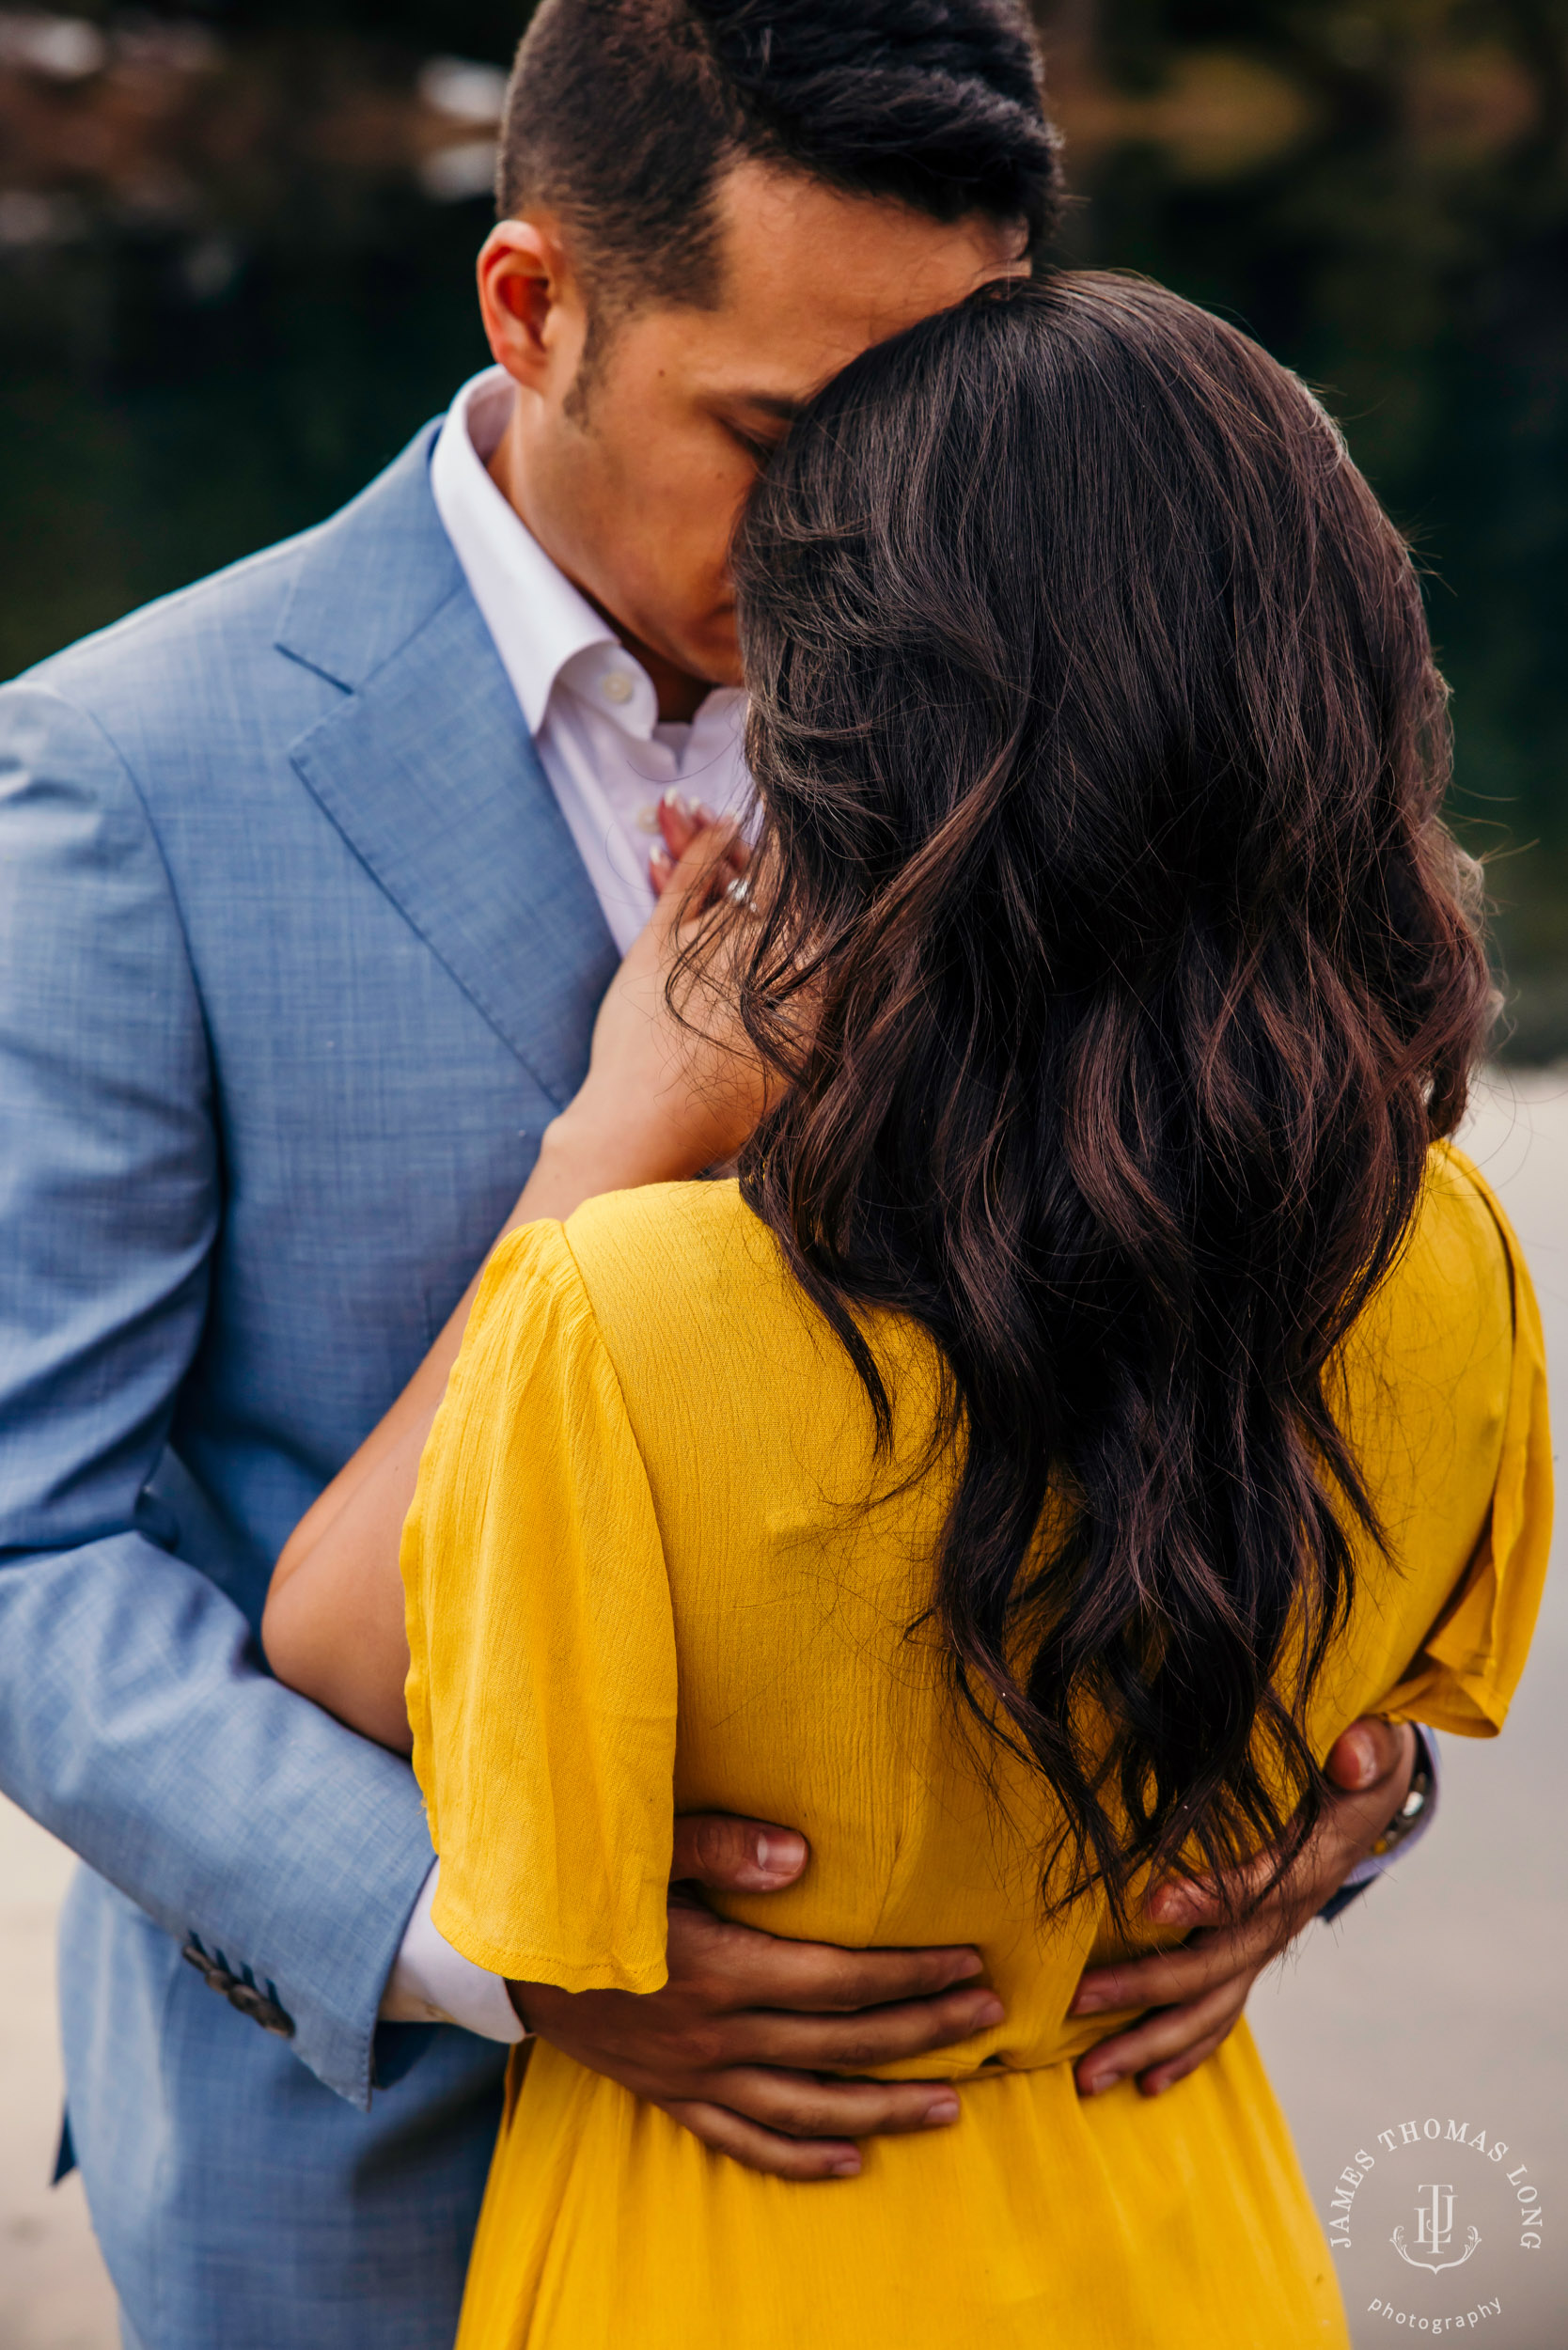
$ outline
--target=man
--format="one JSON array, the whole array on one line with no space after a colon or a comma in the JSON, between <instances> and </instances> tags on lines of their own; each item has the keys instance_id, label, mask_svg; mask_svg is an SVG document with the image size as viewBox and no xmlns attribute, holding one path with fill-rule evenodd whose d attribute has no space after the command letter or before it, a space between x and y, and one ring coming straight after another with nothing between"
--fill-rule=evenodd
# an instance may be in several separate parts
<instances>
[{"instance_id":1,"label":"man","mask_svg":"<svg viewBox=\"0 0 1568 2350\"><path fill-rule=\"evenodd\" d=\"M0 697L0 1095L8 1108L0 1455L0 1781L87 1861L67 1910L61 1964L71 2135L133 2344L150 2350L433 2350L450 2340L514 2022L504 1987L448 1950L429 1922L431 1852L408 1769L270 1682L254 1639L271 1565L291 1527L410 1374L515 1198L546 1122L580 1080L595 1003L651 900L644 862L665 791L732 805L745 788L727 536L757 466L810 392L868 344L1033 258L1054 214L1058 175L1025 18L1005 0L545 0L521 54L503 139L499 225L480 255L479 295L497 364L341 516L45 664ZM723 1927L684 1890L672 1895L669 1990L644 2000L555 1996L540 2028L744 2161L821 2176L848 2135L940 2125L951 2109L940 2085L822 2078L958 2040L994 2012L972 1952L833 1953ZM1165 2011L1093 2052L1101 2069L1172 2079L1228 2029L1261 1960L1335 1884L1403 1799L1410 1743L1362 1725L1341 1775L1365 1784L1258 1919L1086 1995ZM790 1830L715 1821L683 1824L677 1873L711 1885L782 1885L807 1859Z\"/></svg>"}]
</instances>

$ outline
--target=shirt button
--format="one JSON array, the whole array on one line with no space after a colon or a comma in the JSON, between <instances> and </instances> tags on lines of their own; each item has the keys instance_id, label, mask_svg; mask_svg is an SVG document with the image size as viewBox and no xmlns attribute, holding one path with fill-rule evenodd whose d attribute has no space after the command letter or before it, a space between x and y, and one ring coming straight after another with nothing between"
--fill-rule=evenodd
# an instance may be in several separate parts
<instances>
[{"instance_id":1,"label":"shirt button","mask_svg":"<svg viewBox=\"0 0 1568 2350\"><path fill-rule=\"evenodd\" d=\"M610 671L601 681L601 691L605 698L617 705L623 705L631 699L635 690L633 679L623 671Z\"/></svg>"},{"instance_id":2,"label":"shirt button","mask_svg":"<svg viewBox=\"0 0 1568 2350\"><path fill-rule=\"evenodd\" d=\"M656 804L644 804L636 812L635 821L638 830L651 835L658 831L659 827L658 809Z\"/></svg>"}]
</instances>

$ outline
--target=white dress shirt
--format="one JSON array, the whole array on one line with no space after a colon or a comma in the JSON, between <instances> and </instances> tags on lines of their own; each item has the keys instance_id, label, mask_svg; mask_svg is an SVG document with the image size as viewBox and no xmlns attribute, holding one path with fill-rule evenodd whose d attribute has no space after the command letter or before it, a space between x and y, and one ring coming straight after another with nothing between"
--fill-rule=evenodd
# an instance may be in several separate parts
<instances>
[{"instance_id":1,"label":"white dress shirt","mask_svg":"<svg viewBox=\"0 0 1568 2350\"><path fill-rule=\"evenodd\" d=\"M431 481L437 510L507 673L618 948L623 954L644 925L654 902L647 861L658 839L656 803L670 789L719 814L744 812L752 790L744 757L745 696L738 688L711 691L689 724L659 721L655 689L646 671L534 539L485 469L509 420L515 390L503 369L494 367L473 379L456 395L431 455ZM453 2022L494 2041L515 2041L524 2035L501 1978L476 1966L446 1942L430 1916L440 1863L425 1881L388 1980L380 2013L384 2020Z\"/></svg>"}]
</instances>

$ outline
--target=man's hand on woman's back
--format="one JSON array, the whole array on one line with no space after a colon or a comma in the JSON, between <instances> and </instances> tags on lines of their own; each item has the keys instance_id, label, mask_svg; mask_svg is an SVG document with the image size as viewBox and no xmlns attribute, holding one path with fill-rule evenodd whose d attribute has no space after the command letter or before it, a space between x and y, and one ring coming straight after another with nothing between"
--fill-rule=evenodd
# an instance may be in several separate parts
<instances>
[{"instance_id":1,"label":"man's hand on woman's back","mask_svg":"<svg viewBox=\"0 0 1568 2350\"><path fill-rule=\"evenodd\" d=\"M975 1950L855 1950L783 1939L719 1919L701 1899L701 1890L773 1891L796 1881L808 1857L805 1840L792 1830L718 1813L677 1820L669 1919L668 1984L656 1994L568 1993L539 1983L508 1986L526 2029L667 2111L705 2143L755 2169L806 2181L855 2175L860 2167L856 2138L944 2126L958 2117L957 2092L944 2082L888 2082L839 2076L953 2044L1002 2020L996 1994L973 1981L983 1964ZM1096 2044L1076 2065L1079 2091L1093 2095L1132 2075L1152 2095L1184 2076L1220 2045L1241 2015L1254 1981L1320 1911L1376 1843L1405 1800L1416 1753L1411 1729L1369 1719L1354 1724L1329 1756L1328 1774L1340 1791L1293 1870L1230 1925L1217 1896L1196 1888L1165 1887L1151 1904L1164 1921L1195 1929L1184 1946L1137 1961L1086 1972L1073 2009L1076 2014L1142 2009L1137 2022Z\"/></svg>"},{"instance_id":2,"label":"man's hand on woman's back","mask_svg":"<svg viewBox=\"0 0 1568 2350\"><path fill-rule=\"evenodd\" d=\"M754 2169L805 2181L854 2175L860 2168L856 2138L942 2126L958 2118L957 2092L941 2081L899 2082L835 2077L955 2044L1000 2021L1003 2007L993 1991L973 1982L983 1965L974 1949L856 1950L784 1939L723 1920L703 1904L699 1890L778 1890L797 1879L808 1856L804 1838L771 1825L713 1814L678 1819L669 1916L668 1983L655 1994L566 1993L546 1984L510 1984L513 2002L527 2029L666 2110L704 2142Z\"/></svg>"},{"instance_id":3,"label":"man's hand on woman's back","mask_svg":"<svg viewBox=\"0 0 1568 2350\"><path fill-rule=\"evenodd\" d=\"M1071 2012L1078 2015L1131 2009L1145 2010L1135 2023L1093 2046L1074 2067L1081 2094L1098 2095L1131 2075L1145 2094L1156 2095L1187 2075L1218 2047L1239 2020L1255 1980L1325 1907L1357 1866L1369 1857L1405 1803L1416 1762L1417 1735L1411 1727L1367 1716L1351 1725L1330 1752L1325 1769L1338 1792L1294 1865L1237 1917L1231 1903L1247 1903L1249 1889L1243 1880L1231 1884L1230 1901L1203 1887L1166 1884L1150 1900L1154 1921L1190 1929L1184 1944L1137 1961L1086 1971Z\"/></svg>"}]
</instances>

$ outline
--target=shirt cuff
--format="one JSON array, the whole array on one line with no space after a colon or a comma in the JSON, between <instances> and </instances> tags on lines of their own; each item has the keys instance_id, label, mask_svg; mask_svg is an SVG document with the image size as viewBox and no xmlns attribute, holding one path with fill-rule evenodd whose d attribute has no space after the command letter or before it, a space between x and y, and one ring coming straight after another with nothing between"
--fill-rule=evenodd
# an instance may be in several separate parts
<instances>
[{"instance_id":1,"label":"shirt cuff","mask_svg":"<svg viewBox=\"0 0 1568 2350\"><path fill-rule=\"evenodd\" d=\"M517 2043L526 2036L501 1977L479 1966L459 1952L435 1927L431 1913L439 1875L438 1858L428 1872L387 1981L379 2012L382 2022L452 2024L494 2042Z\"/></svg>"}]
</instances>

